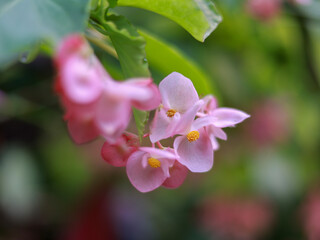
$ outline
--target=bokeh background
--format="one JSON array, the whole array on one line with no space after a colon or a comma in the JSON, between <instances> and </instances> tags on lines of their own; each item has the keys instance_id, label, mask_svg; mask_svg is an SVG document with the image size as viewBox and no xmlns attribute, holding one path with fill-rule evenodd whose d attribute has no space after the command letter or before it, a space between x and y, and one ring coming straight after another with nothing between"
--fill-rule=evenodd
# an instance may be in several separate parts
<instances>
[{"instance_id":1,"label":"bokeh background","mask_svg":"<svg viewBox=\"0 0 320 240\"><path fill-rule=\"evenodd\" d=\"M139 28L150 30L162 39L174 46L195 62L210 78L220 105L240 109L250 114L251 118L233 129L227 129L228 141L220 141L220 150L215 153L214 167L210 172L202 174L190 173L182 186L174 190L162 188L146 194L139 193L130 183L123 168L112 167L102 160L100 154L103 138L77 147L71 140L62 117L63 111L53 90L54 69L52 60L43 54L27 65L24 59L0 72L0 240L56 239L67 240L138 239L197 239L238 240L275 239L283 240L320 239L320 36L320 2L315 0L309 5L299 5L286 2L274 8L265 6L258 10L249 5L254 1L221 0L216 3L224 19L215 32L203 43L197 42L184 30L176 24L165 18L143 10L128 8L116 8L115 11L124 15ZM122 79L119 63L113 57L93 46L97 54L109 72L117 79ZM153 77L157 83L168 73L151 66Z\"/></svg>"}]
</instances>

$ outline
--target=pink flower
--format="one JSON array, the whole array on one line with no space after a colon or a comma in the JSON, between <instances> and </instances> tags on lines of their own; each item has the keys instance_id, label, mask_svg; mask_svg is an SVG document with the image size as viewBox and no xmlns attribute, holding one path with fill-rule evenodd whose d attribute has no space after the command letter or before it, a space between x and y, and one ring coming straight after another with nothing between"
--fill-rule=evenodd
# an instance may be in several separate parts
<instances>
[{"instance_id":1,"label":"pink flower","mask_svg":"<svg viewBox=\"0 0 320 240\"><path fill-rule=\"evenodd\" d=\"M202 226L214 236L219 236L223 239L252 240L261 238L271 227L274 217L274 213L272 207L269 203L262 199L254 197L248 197L240 199L239 198L231 199L223 197L214 196L214 197L205 201L201 208L200 218Z\"/></svg>"},{"instance_id":2,"label":"pink flower","mask_svg":"<svg viewBox=\"0 0 320 240\"><path fill-rule=\"evenodd\" d=\"M308 194L306 199L303 204L301 210L300 208L301 214L301 221L308 240L315 240L320 239L320 190L315 188L313 191Z\"/></svg>"},{"instance_id":3,"label":"pink flower","mask_svg":"<svg viewBox=\"0 0 320 240\"><path fill-rule=\"evenodd\" d=\"M281 9L281 0L248 0L247 5L248 12L253 16L261 20L269 20L276 16L280 11Z\"/></svg>"},{"instance_id":4,"label":"pink flower","mask_svg":"<svg viewBox=\"0 0 320 240\"><path fill-rule=\"evenodd\" d=\"M141 192L148 192L153 190L159 187L163 184L168 187L176 187L180 185L183 181L185 177L186 173L182 166L176 165L175 166L177 169L170 170L170 168L174 166L175 161L179 157L174 153L173 149L167 148L163 150L158 149L149 147L141 147L129 157L126 169L128 177L133 186ZM165 180L172 178L172 179L167 181Z\"/></svg>"},{"instance_id":5,"label":"pink flower","mask_svg":"<svg viewBox=\"0 0 320 240\"><path fill-rule=\"evenodd\" d=\"M123 134L117 141L116 143L112 144L110 144L107 140L104 144L101 150L101 155L104 160L110 164L116 167L121 167L126 166L127 161L131 154L137 150L138 150L139 146L139 140L137 136L133 134L130 134L126 133L128 134Z\"/></svg>"},{"instance_id":6,"label":"pink flower","mask_svg":"<svg viewBox=\"0 0 320 240\"><path fill-rule=\"evenodd\" d=\"M71 136L76 143L83 143L91 140L102 134L108 142L115 143L129 124L131 117L131 107L133 106L141 110L151 110L157 108L160 103L160 94L157 87L153 84L152 79L132 79L127 81L121 82L114 81L104 69L88 44L81 35L71 35L64 40L58 50L55 60L58 70L58 76L56 82L56 92L60 95L62 103L66 110L65 120L68 120L68 128Z\"/></svg>"},{"instance_id":7,"label":"pink flower","mask_svg":"<svg viewBox=\"0 0 320 240\"><path fill-rule=\"evenodd\" d=\"M150 138L151 142L156 142L163 139L174 136L176 134L183 132L185 128L191 124L197 112L201 108L202 101L199 102L199 98L197 93L191 81L179 73L173 72L161 81L159 88L162 100L162 104L159 110L156 112L154 120L151 127Z\"/></svg>"},{"instance_id":8,"label":"pink flower","mask_svg":"<svg viewBox=\"0 0 320 240\"><path fill-rule=\"evenodd\" d=\"M227 140L227 134L221 129L227 127L233 127L251 116L242 111L230 108L217 108L216 100L213 96L209 96L205 98L206 103L205 106L199 114L202 124L202 125L207 126L207 132L210 138L212 145L213 149L216 150L220 147L216 139L217 138L224 140Z\"/></svg>"}]
</instances>

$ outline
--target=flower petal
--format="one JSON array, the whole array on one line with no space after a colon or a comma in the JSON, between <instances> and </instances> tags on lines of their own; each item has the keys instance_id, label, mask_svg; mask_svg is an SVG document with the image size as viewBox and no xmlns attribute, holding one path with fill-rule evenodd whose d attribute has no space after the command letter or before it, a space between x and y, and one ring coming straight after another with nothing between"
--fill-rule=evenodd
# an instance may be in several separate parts
<instances>
[{"instance_id":1,"label":"flower petal","mask_svg":"<svg viewBox=\"0 0 320 240\"><path fill-rule=\"evenodd\" d=\"M216 118L213 117L209 115L210 116L200 117L202 118L197 118L192 124L192 125L191 129L194 130L200 129L204 127L213 125L216 119Z\"/></svg>"},{"instance_id":2,"label":"flower petal","mask_svg":"<svg viewBox=\"0 0 320 240\"><path fill-rule=\"evenodd\" d=\"M129 85L133 86L132 91L137 95L131 98L133 100L132 102L133 106L137 108L138 109L148 111L152 110L156 108L160 105L161 99L160 93L158 87L153 83L152 79L148 78L138 78L134 79L131 79L125 82L128 87ZM139 89L145 89L143 90L149 92L149 96L146 98L141 95L137 94L137 91L136 92L134 88Z\"/></svg>"},{"instance_id":3,"label":"flower petal","mask_svg":"<svg viewBox=\"0 0 320 240\"><path fill-rule=\"evenodd\" d=\"M84 121L80 121L77 119L72 117L68 119L68 124L67 122L69 133L74 142L78 144L82 144L90 141L98 137L99 133L93 121L91 120Z\"/></svg>"},{"instance_id":4,"label":"flower petal","mask_svg":"<svg viewBox=\"0 0 320 240\"><path fill-rule=\"evenodd\" d=\"M181 73L173 72L161 81L159 85L159 89L161 94L163 106L168 109L173 109L181 113L183 113L195 104L199 99L198 95L195 89L191 80L185 77Z\"/></svg>"},{"instance_id":5,"label":"flower petal","mask_svg":"<svg viewBox=\"0 0 320 240\"><path fill-rule=\"evenodd\" d=\"M127 161L129 157L132 153L138 149L139 143L138 137L133 135L125 135L123 134L118 140L115 144L110 144L107 140L103 145L101 151L101 155L104 160L110 164L116 167L121 167L126 166Z\"/></svg>"},{"instance_id":6,"label":"flower petal","mask_svg":"<svg viewBox=\"0 0 320 240\"><path fill-rule=\"evenodd\" d=\"M173 159L177 159L178 157L173 150L172 152L170 148L164 149L159 149L151 147L140 147L140 150L148 153L153 157L158 159L161 158Z\"/></svg>"},{"instance_id":7,"label":"flower petal","mask_svg":"<svg viewBox=\"0 0 320 240\"><path fill-rule=\"evenodd\" d=\"M95 68L94 64L90 64L90 60L81 58L78 56L73 56L68 59L62 67L60 79L63 90L67 98L76 103L85 104L92 102L98 98L102 92L102 76L99 75L99 71ZM98 59L93 58L94 61Z\"/></svg>"},{"instance_id":8,"label":"flower petal","mask_svg":"<svg viewBox=\"0 0 320 240\"><path fill-rule=\"evenodd\" d=\"M160 109L155 112L154 120L153 120L150 131L150 141L154 143L161 140L169 137L170 135L167 130L169 126L172 121L172 119L167 117L166 112L164 109Z\"/></svg>"},{"instance_id":9,"label":"flower petal","mask_svg":"<svg viewBox=\"0 0 320 240\"><path fill-rule=\"evenodd\" d=\"M217 108L218 105L217 100L214 96L210 95L205 96L202 100L204 101L204 104L200 111L201 112L208 112L212 111Z\"/></svg>"},{"instance_id":10,"label":"flower petal","mask_svg":"<svg viewBox=\"0 0 320 240\"><path fill-rule=\"evenodd\" d=\"M122 99L115 99L107 95L103 95L105 96L99 101L97 108L96 121L97 126L102 134L106 139L108 141L113 143L120 137L123 132L127 127L129 123L131 114L131 107L130 102Z\"/></svg>"},{"instance_id":11,"label":"flower petal","mask_svg":"<svg viewBox=\"0 0 320 240\"><path fill-rule=\"evenodd\" d=\"M220 147L219 143L218 142L214 135L209 135L213 150L215 151L219 149Z\"/></svg>"},{"instance_id":12,"label":"flower petal","mask_svg":"<svg viewBox=\"0 0 320 240\"><path fill-rule=\"evenodd\" d=\"M199 100L187 111L181 116L181 120L176 124L176 128L173 132L175 133L171 135L180 134L184 134L189 132L190 130L195 117L198 111L202 106L204 102L201 100Z\"/></svg>"},{"instance_id":13,"label":"flower petal","mask_svg":"<svg viewBox=\"0 0 320 240\"><path fill-rule=\"evenodd\" d=\"M208 127L207 130L208 135L212 134L214 136L218 138L223 140L227 140L227 136L225 132L220 128L216 127L213 125L212 125Z\"/></svg>"},{"instance_id":14,"label":"flower petal","mask_svg":"<svg viewBox=\"0 0 320 240\"><path fill-rule=\"evenodd\" d=\"M216 110L212 111L211 116L216 118L214 125L221 128L233 126L241 122L247 118L251 116L242 111L230 108L217 108Z\"/></svg>"},{"instance_id":15,"label":"flower petal","mask_svg":"<svg viewBox=\"0 0 320 240\"><path fill-rule=\"evenodd\" d=\"M156 109L160 104L161 100L160 92L159 91L158 87L154 84L153 83L148 86L148 89L151 93L151 98L150 98L146 100L142 100L138 99L139 100L132 101L132 105L138 109L148 111Z\"/></svg>"},{"instance_id":16,"label":"flower petal","mask_svg":"<svg viewBox=\"0 0 320 240\"><path fill-rule=\"evenodd\" d=\"M161 167L157 168L153 168L148 165L144 168L142 164L142 159L145 154L149 154L142 151L135 151L129 158L127 164L126 171L129 179L132 184L135 188L141 192L148 192L153 190L157 188L162 185L163 182L165 181L166 177Z\"/></svg>"},{"instance_id":17,"label":"flower petal","mask_svg":"<svg viewBox=\"0 0 320 240\"><path fill-rule=\"evenodd\" d=\"M161 185L167 188L176 188L180 186L184 181L187 175L188 171L188 169L177 161L175 161L174 165L170 168L169 173L170 171L170 177L166 179L164 183Z\"/></svg>"},{"instance_id":18,"label":"flower petal","mask_svg":"<svg viewBox=\"0 0 320 240\"><path fill-rule=\"evenodd\" d=\"M115 82L114 81L112 85L107 85L106 87L106 91L111 95L117 96L118 98L122 98L128 100L136 100L145 101L151 99L152 95L152 91L150 91L147 87L138 85L136 84L125 81L122 82Z\"/></svg>"},{"instance_id":19,"label":"flower petal","mask_svg":"<svg viewBox=\"0 0 320 240\"><path fill-rule=\"evenodd\" d=\"M205 130L203 129L199 129L200 137L195 141L189 142L186 136L181 136L176 138L174 142L174 148L180 157L178 161L185 166L192 172L204 172L208 171L212 168L213 164L213 150L210 139Z\"/></svg>"}]
</instances>

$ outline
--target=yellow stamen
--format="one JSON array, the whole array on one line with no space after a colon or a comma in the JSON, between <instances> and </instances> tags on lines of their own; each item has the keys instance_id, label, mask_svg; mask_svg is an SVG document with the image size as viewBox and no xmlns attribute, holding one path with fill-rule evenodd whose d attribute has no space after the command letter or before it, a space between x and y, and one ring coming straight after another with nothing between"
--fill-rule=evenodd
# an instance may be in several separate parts
<instances>
[{"instance_id":1,"label":"yellow stamen","mask_svg":"<svg viewBox=\"0 0 320 240\"><path fill-rule=\"evenodd\" d=\"M173 109L169 109L166 114L167 114L168 117L173 117L177 111Z\"/></svg>"},{"instance_id":2,"label":"yellow stamen","mask_svg":"<svg viewBox=\"0 0 320 240\"><path fill-rule=\"evenodd\" d=\"M154 158L153 159L152 157L148 159L148 163L152 168L156 168L161 167L161 163L158 159Z\"/></svg>"},{"instance_id":3,"label":"yellow stamen","mask_svg":"<svg viewBox=\"0 0 320 240\"><path fill-rule=\"evenodd\" d=\"M190 142L197 141L195 140L199 139L200 134L199 133L198 131L192 131L188 133L187 136L188 141Z\"/></svg>"}]
</instances>

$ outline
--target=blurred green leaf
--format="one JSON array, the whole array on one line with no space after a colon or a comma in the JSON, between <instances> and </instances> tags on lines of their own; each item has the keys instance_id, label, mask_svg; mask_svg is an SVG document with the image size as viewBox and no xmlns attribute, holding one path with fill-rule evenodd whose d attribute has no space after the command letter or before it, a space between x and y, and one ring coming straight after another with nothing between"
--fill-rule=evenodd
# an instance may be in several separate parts
<instances>
[{"instance_id":1,"label":"blurred green leaf","mask_svg":"<svg viewBox=\"0 0 320 240\"><path fill-rule=\"evenodd\" d=\"M84 30L88 16L88 0L71 0L67 1L61 0L14 0L10 1L4 1L0 2L0 30L1 34L0 43L0 62L4 62L17 57L21 53L37 42L44 39L49 39L54 43L58 42L64 35L74 32L80 32Z\"/></svg>"},{"instance_id":2,"label":"blurred green leaf","mask_svg":"<svg viewBox=\"0 0 320 240\"><path fill-rule=\"evenodd\" d=\"M176 71L181 73L192 80L196 89L198 93L203 95L208 94L215 94L217 97L217 93L212 86L210 79L198 66L179 50L173 46L155 37L144 31L140 30L139 29L139 33L145 38L147 43L146 48L147 58L151 67L153 67L158 70L162 73L166 75L170 74L171 72Z\"/></svg>"},{"instance_id":3,"label":"blurred green leaf","mask_svg":"<svg viewBox=\"0 0 320 240\"><path fill-rule=\"evenodd\" d=\"M101 24L105 29L112 42L113 45L116 51L123 71L126 78L135 77L147 77L150 75L148 69L148 65L145 56L145 40L141 37L133 26L123 16L111 15L107 17L107 21L103 21Z\"/></svg>"},{"instance_id":4,"label":"blurred green leaf","mask_svg":"<svg viewBox=\"0 0 320 240\"><path fill-rule=\"evenodd\" d=\"M147 124L149 117L149 112L143 111L138 110L138 109L133 108L133 113L135 121L139 136L140 142L142 141L143 133L144 135L145 125Z\"/></svg>"},{"instance_id":5,"label":"blurred green leaf","mask_svg":"<svg viewBox=\"0 0 320 240\"><path fill-rule=\"evenodd\" d=\"M119 0L118 3L119 6L127 6L136 7L144 9L155 12L168 18L174 21L180 25L185 29L196 39L203 42L212 32L218 25L222 20L222 18L219 14L215 6L211 0L164 0L160 1L148 0Z\"/></svg>"}]
</instances>

